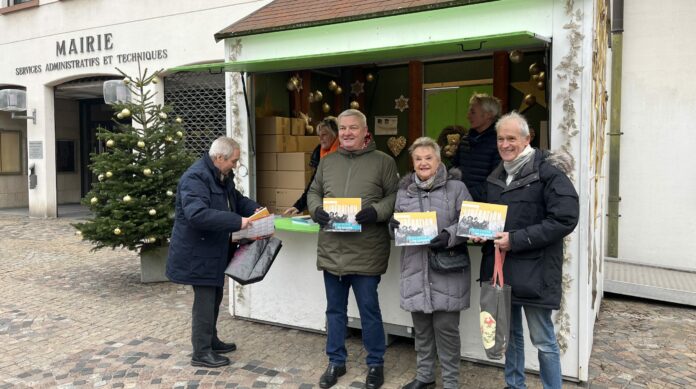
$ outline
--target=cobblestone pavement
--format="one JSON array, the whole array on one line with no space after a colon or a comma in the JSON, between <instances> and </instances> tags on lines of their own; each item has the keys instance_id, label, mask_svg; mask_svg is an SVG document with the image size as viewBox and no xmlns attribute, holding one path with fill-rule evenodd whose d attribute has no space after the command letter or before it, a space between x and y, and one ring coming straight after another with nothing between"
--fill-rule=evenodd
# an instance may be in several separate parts
<instances>
[{"instance_id":1,"label":"cobblestone pavement","mask_svg":"<svg viewBox=\"0 0 696 389\"><path fill-rule=\"evenodd\" d=\"M231 354L233 364L220 370L190 367L190 311L192 292L190 288L169 283L143 284L139 283L139 262L134 253L123 250L90 251L91 246L77 238L67 219L31 219L19 216L0 215L0 380L0 388L74 388L91 387L118 388L316 388L318 376L325 366L323 335L235 319L222 314L219 325L220 333L237 342L239 350ZM613 297L605 298L595 332L589 384L566 383L566 387L632 388L696 387L696 311L689 308ZM398 388L413 377L415 358L412 341L400 340L388 347L385 370L386 378L385 389ZM500 368L462 361L460 383L466 388L501 388L504 384ZM362 388L365 371L364 356L359 338L350 338L348 342L349 354L348 373L335 388ZM531 374L529 387L540 388L538 379ZM222 312L228 312L226 300Z\"/></svg>"}]
</instances>

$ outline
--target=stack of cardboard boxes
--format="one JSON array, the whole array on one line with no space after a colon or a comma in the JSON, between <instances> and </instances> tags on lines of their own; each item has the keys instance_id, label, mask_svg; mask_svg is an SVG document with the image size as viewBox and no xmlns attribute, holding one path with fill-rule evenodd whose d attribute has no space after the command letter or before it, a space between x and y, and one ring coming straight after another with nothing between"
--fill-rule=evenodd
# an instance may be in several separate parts
<instances>
[{"instance_id":1,"label":"stack of cardboard boxes","mask_svg":"<svg viewBox=\"0 0 696 389\"><path fill-rule=\"evenodd\" d=\"M281 213L287 208L292 206L300 197L312 177L312 170L309 166L311 153L319 143L319 136L305 136L305 121L300 119L281 117L265 117L256 119L256 145L257 153L256 157L257 177L257 202L267 207L274 213Z\"/></svg>"}]
</instances>

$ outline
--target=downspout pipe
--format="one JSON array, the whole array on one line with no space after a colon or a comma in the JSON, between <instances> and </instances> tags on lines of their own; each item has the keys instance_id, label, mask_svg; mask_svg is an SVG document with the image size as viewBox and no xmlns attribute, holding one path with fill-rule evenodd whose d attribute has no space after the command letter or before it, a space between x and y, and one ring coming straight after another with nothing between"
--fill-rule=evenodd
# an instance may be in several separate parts
<instances>
[{"instance_id":1,"label":"downspout pipe","mask_svg":"<svg viewBox=\"0 0 696 389\"><path fill-rule=\"evenodd\" d=\"M612 63L611 70L611 91L609 140L608 191L607 234L606 256L618 258L619 219L620 215L619 208L621 199L619 187L620 179L620 144L623 133L621 127L622 67L622 60L624 5L624 0L614 0L612 9L611 30Z\"/></svg>"}]
</instances>

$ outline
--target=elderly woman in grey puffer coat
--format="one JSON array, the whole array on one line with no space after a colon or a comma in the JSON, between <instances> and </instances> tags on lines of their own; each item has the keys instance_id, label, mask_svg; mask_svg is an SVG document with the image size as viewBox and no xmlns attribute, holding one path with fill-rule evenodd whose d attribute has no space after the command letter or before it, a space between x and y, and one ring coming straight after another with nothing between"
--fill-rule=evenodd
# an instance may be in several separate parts
<instances>
[{"instance_id":1,"label":"elderly woman in grey puffer coat","mask_svg":"<svg viewBox=\"0 0 696 389\"><path fill-rule=\"evenodd\" d=\"M470 265L460 272L442 273L433 270L429 267L428 250L441 250L458 246L465 251L467 238L455 236L462 201L472 199L464 183L460 181L459 170L447 171L440 159L440 147L433 139L423 137L416 140L409 149L415 171L401 180L395 206L395 212L406 212L435 211L437 215L438 235L426 246L402 246L400 292L402 309L412 312L417 356L417 369L415 379L403 388L416 389L435 387L435 356L440 360L444 388L458 388L460 349L459 323L461 311L469 307L470 293ZM399 227L399 222L393 218L390 222L390 232Z\"/></svg>"}]
</instances>

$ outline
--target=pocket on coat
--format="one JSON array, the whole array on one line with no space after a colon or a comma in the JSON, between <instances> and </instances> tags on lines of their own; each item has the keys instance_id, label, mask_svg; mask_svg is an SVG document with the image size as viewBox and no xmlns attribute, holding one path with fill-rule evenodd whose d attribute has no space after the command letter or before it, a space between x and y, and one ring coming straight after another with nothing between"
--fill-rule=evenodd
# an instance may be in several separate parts
<instances>
[{"instance_id":1,"label":"pocket on coat","mask_svg":"<svg viewBox=\"0 0 696 389\"><path fill-rule=\"evenodd\" d=\"M540 298L544 287L544 272L543 263L540 250L531 250L531 252L527 252L523 255L511 255L509 252L505 262L505 283L511 286L512 294L517 297L528 299Z\"/></svg>"}]
</instances>

